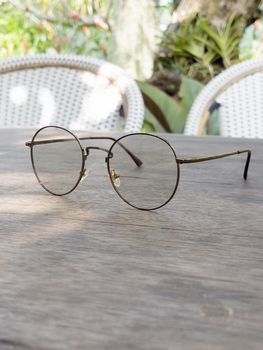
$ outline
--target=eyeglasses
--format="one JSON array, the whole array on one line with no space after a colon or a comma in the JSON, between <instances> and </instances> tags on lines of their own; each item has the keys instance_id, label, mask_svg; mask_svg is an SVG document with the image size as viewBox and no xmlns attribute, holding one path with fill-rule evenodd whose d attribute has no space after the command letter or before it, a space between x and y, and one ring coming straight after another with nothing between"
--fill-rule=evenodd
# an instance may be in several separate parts
<instances>
[{"instance_id":1,"label":"eyeglasses","mask_svg":"<svg viewBox=\"0 0 263 350\"><path fill-rule=\"evenodd\" d=\"M113 187L122 200L133 207L142 210L152 210L160 208L165 205L173 198L179 183L181 165L217 159L239 154L246 153L247 157L243 175L246 181L251 154L249 149L203 157L184 159L177 157L173 148L166 140L156 135L141 133L128 134L117 139L111 137L77 137L71 132L61 127L55 126L46 126L37 131L30 142L26 142L26 146L30 147L33 170L38 181L45 190L54 195L60 196L70 194L86 176L85 164L91 151L98 150L106 153L105 161L107 165L108 174ZM82 146L80 141L90 141L92 140L108 140L112 143L109 149L96 146Z\"/></svg>"}]
</instances>

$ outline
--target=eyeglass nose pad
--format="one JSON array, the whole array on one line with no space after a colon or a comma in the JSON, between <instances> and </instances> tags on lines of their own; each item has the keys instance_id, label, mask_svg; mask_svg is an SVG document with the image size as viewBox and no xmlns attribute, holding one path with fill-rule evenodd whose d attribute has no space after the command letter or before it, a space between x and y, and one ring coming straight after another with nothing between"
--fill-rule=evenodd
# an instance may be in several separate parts
<instances>
[{"instance_id":1,"label":"eyeglass nose pad","mask_svg":"<svg viewBox=\"0 0 263 350\"><path fill-rule=\"evenodd\" d=\"M80 181L81 183L84 179L85 181L85 178L89 175L89 171L85 169L84 169L81 175L81 179Z\"/></svg>"},{"instance_id":2,"label":"eyeglass nose pad","mask_svg":"<svg viewBox=\"0 0 263 350\"><path fill-rule=\"evenodd\" d=\"M116 172L113 168L110 172L111 179L114 184L116 187L120 187L120 175L116 173Z\"/></svg>"}]
</instances>

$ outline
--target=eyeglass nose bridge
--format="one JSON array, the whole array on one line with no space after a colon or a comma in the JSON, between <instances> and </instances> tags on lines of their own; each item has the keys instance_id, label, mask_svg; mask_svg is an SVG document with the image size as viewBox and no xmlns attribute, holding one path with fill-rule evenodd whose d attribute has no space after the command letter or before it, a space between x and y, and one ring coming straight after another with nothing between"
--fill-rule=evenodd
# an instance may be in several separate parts
<instances>
[{"instance_id":1,"label":"eyeglass nose bridge","mask_svg":"<svg viewBox=\"0 0 263 350\"><path fill-rule=\"evenodd\" d=\"M105 162L107 162L107 158L110 157L108 158L112 158L113 155L111 151L109 154L109 150L105 148L101 147L93 146L89 146L85 148L86 152L85 156L85 160L86 160L90 153L90 151L91 149L98 150L105 152L108 154L108 157L105 158Z\"/></svg>"}]
</instances>

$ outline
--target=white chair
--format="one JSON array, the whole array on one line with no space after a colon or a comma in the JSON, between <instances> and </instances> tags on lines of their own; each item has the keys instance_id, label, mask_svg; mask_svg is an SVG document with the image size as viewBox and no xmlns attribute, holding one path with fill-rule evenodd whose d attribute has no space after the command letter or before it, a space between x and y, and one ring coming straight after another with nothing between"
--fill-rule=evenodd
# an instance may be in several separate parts
<instances>
[{"instance_id":1,"label":"white chair","mask_svg":"<svg viewBox=\"0 0 263 350\"><path fill-rule=\"evenodd\" d=\"M34 128L46 125L57 125L72 129L110 131L124 129L125 132L139 132L142 126L144 113L144 106L142 96L136 83L120 68L110 63L95 58L70 55L31 55L0 60L0 128L7 128L25 127Z\"/></svg>"},{"instance_id":2,"label":"white chair","mask_svg":"<svg viewBox=\"0 0 263 350\"><path fill-rule=\"evenodd\" d=\"M213 79L203 88L197 97L189 113L184 132L187 135L201 135L209 117L209 110L215 101L219 103L219 122L220 134L224 136L255 138L263 138L263 59L253 59L241 63L228 68Z\"/></svg>"}]
</instances>

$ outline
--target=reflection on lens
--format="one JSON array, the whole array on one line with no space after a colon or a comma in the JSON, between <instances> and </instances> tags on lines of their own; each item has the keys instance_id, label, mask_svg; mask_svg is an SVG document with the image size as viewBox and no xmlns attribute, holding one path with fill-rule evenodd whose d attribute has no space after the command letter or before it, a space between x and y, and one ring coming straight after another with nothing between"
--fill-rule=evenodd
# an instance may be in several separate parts
<instances>
[{"instance_id":1,"label":"reflection on lens","mask_svg":"<svg viewBox=\"0 0 263 350\"><path fill-rule=\"evenodd\" d=\"M48 191L57 195L63 195L72 191L77 185L80 180L83 166L83 156L80 144L73 134L59 127L47 127L40 130L35 136L33 140L32 154L35 173L41 185Z\"/></svg>"},{"instance_id":2,"label":"reflection on lens","mask_svg":"<svg viewBox=\"0 0 263 350\"><path fill-rule=\"evenodd\" d=\"M125 136L113 144L109 152L111 155L108 160L108 169L112 184L119 195L129 204L139 209L149 210L158 208L169 202L176 190L178 184L179 174L179 167L176 161L176 156L170 145L165 141L153 135L143 134L134 134ZM138 166L124 148L126 148L142 161L142 165Z\"/></svg>"}]
</instances>

